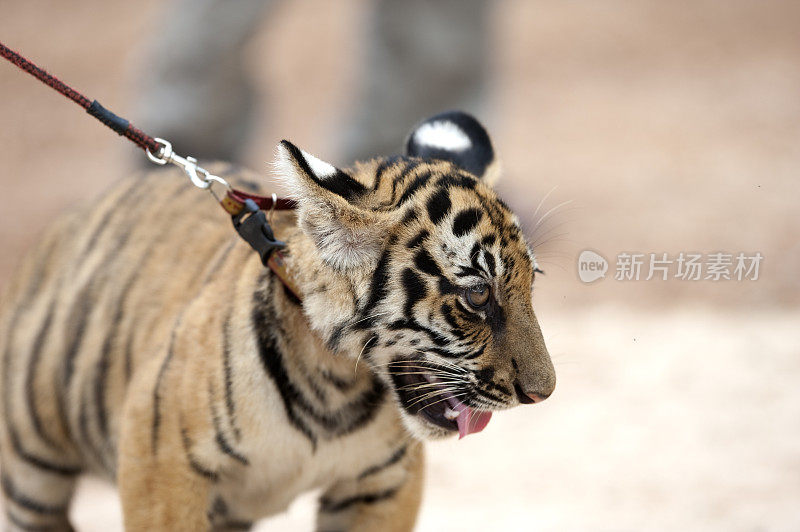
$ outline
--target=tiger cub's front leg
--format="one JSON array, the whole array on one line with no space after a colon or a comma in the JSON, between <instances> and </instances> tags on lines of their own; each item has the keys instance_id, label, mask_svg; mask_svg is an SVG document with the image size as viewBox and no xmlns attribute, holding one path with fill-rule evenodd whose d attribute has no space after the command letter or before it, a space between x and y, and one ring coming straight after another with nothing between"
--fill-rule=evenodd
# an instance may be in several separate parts
<instances>
[{"instance_id":1,"label":"tiger cub's front leg","mask_svg":"<svg viewBox=\"0 0 800 532\"><path fill-rule=\"evenodd\" d=\"M339 482L326 491L320 501L317 525L318 532L351 531L364 532L377 530L391 532L405 532L413 529L421 501L424 472L424 456L423 447L420 442L413 442L379 466L367 469L355 479Z\"/></svg>"},{"instance_id":2,"label":"tiger cub's front leg","mask_svg":"<svg viewBox=\"0 0 800 532\"><path fill-rule=\"evenodd\" d=\"M209 494L217 474L212 468L193 460L192 443L188 438L185 415L181 412L177 393L159 393L162 388L158 385L159 365L165 364L165 360L156 358L152 367L143 372L147 377L132 381L122 418L119 449L119 465L118 482L126 531L203 531L211 528L208 516ZM177 384L167 376L159 385Z\"/></svg>"}]
</instances>

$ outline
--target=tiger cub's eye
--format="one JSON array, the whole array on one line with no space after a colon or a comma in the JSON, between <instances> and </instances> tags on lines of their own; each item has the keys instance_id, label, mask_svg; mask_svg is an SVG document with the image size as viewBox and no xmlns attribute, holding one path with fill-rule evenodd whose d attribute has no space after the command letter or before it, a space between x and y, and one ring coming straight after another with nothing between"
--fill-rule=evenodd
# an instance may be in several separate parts
<instances>
[{"instance_id":1,"label":"tiger cub's eye","mask_svg":"<svg viewBox=\"0 0 800 532\"><path fill-rule=\"evenodd\" d=\"M485 285L479 285L469 288L466 292L466 299L471 306L475 308L480 308L486 305L489 300L491 290L489 286L484 284Z\"/></svg>"}]
</instances>

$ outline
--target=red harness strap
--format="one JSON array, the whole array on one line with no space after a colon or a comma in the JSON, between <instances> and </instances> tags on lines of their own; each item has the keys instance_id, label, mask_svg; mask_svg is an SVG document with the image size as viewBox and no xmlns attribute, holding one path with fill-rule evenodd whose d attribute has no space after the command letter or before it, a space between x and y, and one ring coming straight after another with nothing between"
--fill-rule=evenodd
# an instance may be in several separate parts
<instances>
[{"instance_id":1,"label":"red harness strap","mask_svg":"<svg viewBox=\"0 0 800 532\"><path fill-rule=\"evenodd\" d=\"M286 270L284 258L280 251L286 244L275 239L263 210L292 210L297 205L292 200L275 196L266 197L230 188L219 204L231 215L237 231L260 256L264 265L270 268L291 293L300 299L300 292ZM104 108L97 100L91 101L86 97L0 42L0 55L18 67L79 105L88 113L119 134L129 139L140 148L146 151L153 161L164 165L167 160L160 157L168 147L135 127L127 120ZM194 159L187 159L196 163Z\"/></svg>"},{"instance_id":2,"label":"red harness strap","mask_svg":"<svg viewBox=\"0 0 800 532\"><path fill-rule=\"evenodd\" d=\"M243 204L248 199L252 200L261 210L271 211L272 210L292 210L296 208L296 202L288 198L283 198L275 196L262 196L241 191L237 189L232 189L226 197L230 196L232 200L237 201Z\"/></svg>"}]
</instances>

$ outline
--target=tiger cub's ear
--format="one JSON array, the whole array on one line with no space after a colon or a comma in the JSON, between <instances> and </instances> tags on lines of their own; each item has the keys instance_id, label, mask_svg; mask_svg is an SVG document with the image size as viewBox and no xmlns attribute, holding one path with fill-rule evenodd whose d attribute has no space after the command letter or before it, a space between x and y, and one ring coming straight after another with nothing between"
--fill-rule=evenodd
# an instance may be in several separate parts
<instances>
[{"instance_id":1,"label":"tiger cub's ear","mask_svg":"<svg viewBox=\"0 0 800 532\"><path fill-rule=\"evenodd\" d=\"M387 228L391 221L387 216L356 206L358 199L369 191L366 187L347 173L283 140L278 146L275 164L277 176L288 188L291 196L298 203L298 221L302 230L311 237L325 262L336 269L341 270L363 267L373 267L379 258Z\"/></svg>"},{"instance_id":2,"label":"tiger cub's ear","mask_svg":"<svg viewBox=\"0 0 800 532\"><path fill-rule=\"evenodd\" d=\"M448 111L426 119L415 127L406 141L406 155L423 158L447 160L465 169L491 186L497 181L500 171L500 165L496 158L489 136L483 127L472 115L459 111Z\"/></svg>"}]
</instances>

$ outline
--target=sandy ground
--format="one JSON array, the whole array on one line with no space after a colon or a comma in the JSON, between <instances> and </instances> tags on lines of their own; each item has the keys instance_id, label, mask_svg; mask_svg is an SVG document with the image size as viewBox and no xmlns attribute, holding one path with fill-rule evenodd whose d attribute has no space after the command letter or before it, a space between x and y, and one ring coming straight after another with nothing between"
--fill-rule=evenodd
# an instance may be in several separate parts
<instances>
[{"instance_id":1,"label":"sandy ground","mask_svg":"<svg viewBox=\"0 0 800 532\"><path fill-rule=\"evenodd\" d=\"M536 283L536 307L559 374L557 393L547 403L495 415L487 431L463 440L430 445L427 491L418 530L800 530L800 282L800 218L796 213L800 159L800 74L799 3L786 1L611 2L595 3L506 0L496 3L493 111L485 117L508 171L500 188L527 225L547 274ZM14 265L52 215L88 198L128 169L139 154L42 86L0 64L0 245L0 288ZM259 129L247 151L248 165L262 170L277 140L286 137L337 163L333 133L346 115L358 66L359 27L367 1L304 0L280 5L251 46L247 58L265 95ZM132 3L47 1L4 3L0 36L112 109L135 120L133 94L146 36L157 29L159 3L149 0ZM590 247L612 259L620 252L761 252L765 258L758 282L578 282L575 267L577 252ZM73 513L79 530L106 531L120 529L119 505L112 489L88 480L79 493ZM282 516L264 524L264 530L309 530L314 500L306 496ZM325 82L307 84L309 70ZM543 212L564 204L537 226ZM325 21L308 32L307 20Z\"/></svg>"}]
</instances>

